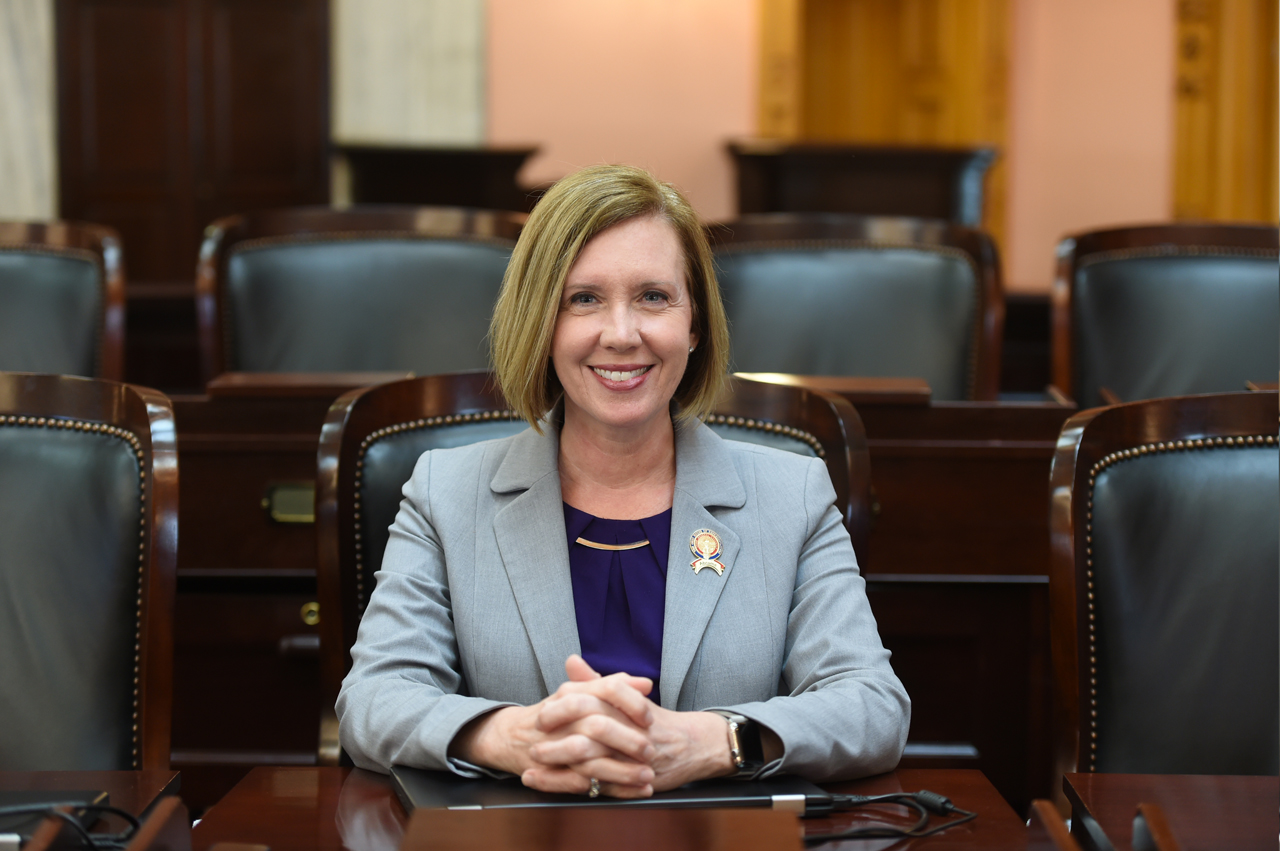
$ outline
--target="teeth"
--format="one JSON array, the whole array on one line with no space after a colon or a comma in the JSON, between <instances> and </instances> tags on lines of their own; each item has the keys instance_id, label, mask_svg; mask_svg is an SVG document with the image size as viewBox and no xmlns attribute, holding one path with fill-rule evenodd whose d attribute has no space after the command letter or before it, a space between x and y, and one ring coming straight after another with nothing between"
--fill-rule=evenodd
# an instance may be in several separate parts
<instances>
[{"instance_id":1,"label":"teeth","mask_svg":"<svg viewBox=\"0 0 1280 851\"><path fill-rule=\"evenodd\" d=\"M637 377L647 372L650 367L646 366L638 369L627 371L614 371L592 368L598 375L609 380L616 381L622 381Z\"/></svg>"}]
</instances>

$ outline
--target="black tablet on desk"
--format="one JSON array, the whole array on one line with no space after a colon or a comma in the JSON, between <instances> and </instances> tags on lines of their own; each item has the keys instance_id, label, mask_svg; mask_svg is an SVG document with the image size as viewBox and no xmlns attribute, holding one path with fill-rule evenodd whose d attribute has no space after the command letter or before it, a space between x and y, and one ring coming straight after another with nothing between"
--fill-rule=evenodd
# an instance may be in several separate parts
<instances>
[{"instance_id":1,"label":"black tablet on desk","mask_svg":"<svg viewBox=\"0 0 1280 851\"><path fill-rule=\"evenodd\" d=\"M554 807L711 808L759 807L790 811L803 815L807 809L829 809L831 799L827 792L806 780L789 776L778 776L759 781L721 780L703 781L641 799L589 798L582 796L539 792L524 786L518 778L500 780L463 778L451 773L398 766L392 766L391 775L396 794L407 812L420 808L463 810Z\"/></svg>"}]
</instances>

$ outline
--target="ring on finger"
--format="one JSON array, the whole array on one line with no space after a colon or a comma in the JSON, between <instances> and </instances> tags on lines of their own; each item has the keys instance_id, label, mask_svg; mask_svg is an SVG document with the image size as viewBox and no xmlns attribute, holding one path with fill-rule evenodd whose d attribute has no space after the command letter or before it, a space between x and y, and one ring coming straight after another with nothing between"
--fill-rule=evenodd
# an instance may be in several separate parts
<instances>
[{"instance_id":1,"label":"ring on finger","mask_svg":"<svg viewBox=\"0 0 1280 851\"><path fill-rule=\"evenodd\" d=\"M587 795L590 798L598 798L601 792L601 786L600 781L596 778L592 777L590 780L589 789Z\"/></svg>"}]
</instances>

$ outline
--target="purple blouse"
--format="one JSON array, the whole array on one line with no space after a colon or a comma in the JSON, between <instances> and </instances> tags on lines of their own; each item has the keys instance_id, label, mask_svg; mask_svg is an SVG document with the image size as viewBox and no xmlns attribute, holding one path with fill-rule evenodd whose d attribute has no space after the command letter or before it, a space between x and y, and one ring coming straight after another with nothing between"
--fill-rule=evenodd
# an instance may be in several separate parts
<instances>
[{"instance_id":1,"label":"purple blouse","mask_svg":"<svg viewBox=\"0 0 1280 851\"><path fill-rule=\"evenodd\" d=\"M665 603L665 586L672 510L641 520L613 520L594 517L565 503L564 508L575 613L582 656L594 670L604 675L620 672L652 678L654 685L650 698L658 702ZM580 537L596 543L614 545L648 540L650 545L623 551L599 550L575 542Z\"/></svg>"}]
</instances>

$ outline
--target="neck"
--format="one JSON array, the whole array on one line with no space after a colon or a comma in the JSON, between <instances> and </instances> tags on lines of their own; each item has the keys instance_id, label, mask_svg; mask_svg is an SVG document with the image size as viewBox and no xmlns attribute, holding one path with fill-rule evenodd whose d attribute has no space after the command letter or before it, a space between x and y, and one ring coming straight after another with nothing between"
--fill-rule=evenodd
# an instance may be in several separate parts
<instances>
[{"instance_id":1,"label":"neck","mask_svg":"<svg viewBox=\"0 0 1280 851\"><path fill-rule=\"evenodd\" d=\"M641 431L617 433L586 428L567 411L559 442L559 467L563 499L571 505L596 516L611 519L638 519L660 513L671 507L675 480L674 428L669 417L663 416Z\"/></svg>"}]
</instances>

